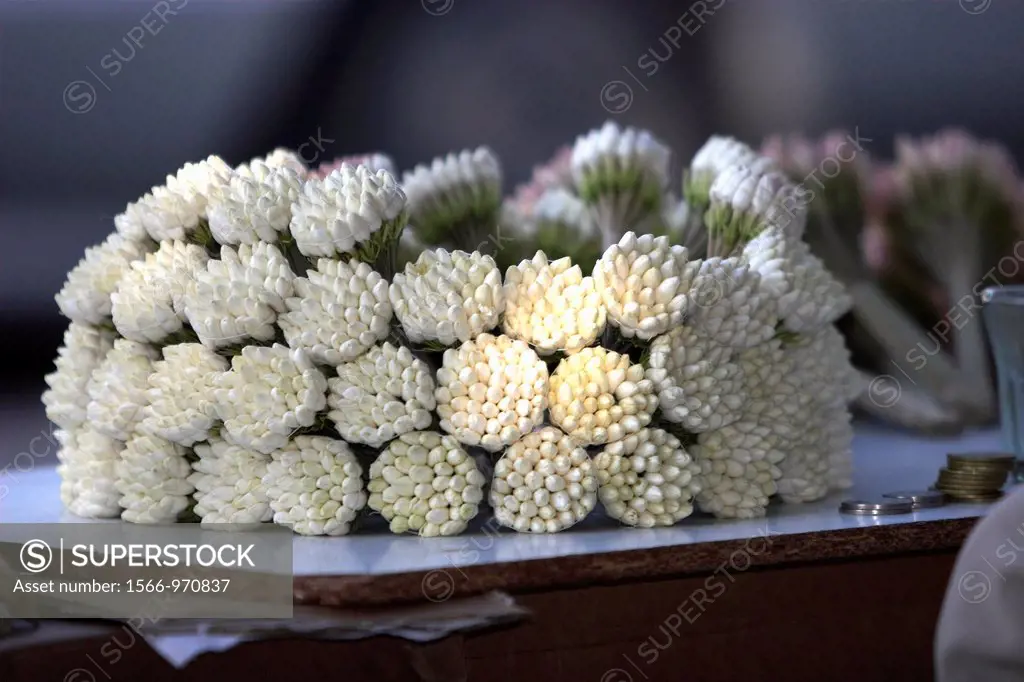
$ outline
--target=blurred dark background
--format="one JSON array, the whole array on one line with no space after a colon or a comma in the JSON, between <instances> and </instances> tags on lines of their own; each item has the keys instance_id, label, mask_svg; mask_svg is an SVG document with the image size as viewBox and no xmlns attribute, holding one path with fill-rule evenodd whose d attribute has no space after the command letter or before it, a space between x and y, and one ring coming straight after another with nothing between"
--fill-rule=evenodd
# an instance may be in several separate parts
<instances>
[{"instance_id":1,"label":"blurred dark background","mask_svg":"<svg viewBox=\"0 0 1024 682\"><path fill-rule=\"evenodd\" d=\"M112 216L184 163L217 152L233 165L281 146L296 148L313 139L303 152L312 165L339 155L378 150L390 153L402 169L452 150L488 143L504 161L507 193L558 147L608 118L650 129L673 146L676 172L711 132L729 133L752 143L773 132L858 128L872 155L888 156L894 133L926 133L951 124L1003 141L1019 159L1022 151L1024 3L1008 0L710 0L702 3L623 0L248 0L0 0L0 296L3 404L0 438L19 444L45 423L38 400L64 327L52 297L85 248L113 230Z\"/></svg>"}]
</instances>

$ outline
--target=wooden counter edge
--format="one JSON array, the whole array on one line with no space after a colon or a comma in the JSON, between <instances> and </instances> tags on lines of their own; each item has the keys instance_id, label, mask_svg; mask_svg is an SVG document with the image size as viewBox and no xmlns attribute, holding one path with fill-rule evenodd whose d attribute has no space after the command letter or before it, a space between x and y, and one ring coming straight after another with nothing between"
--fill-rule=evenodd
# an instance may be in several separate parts
<instances>
[{"instance_id":1,"label":"wooden counter edge","mask_svg":"<svg viewBox=\"0 0 1024 682\"><path fill-rule=\"evenodd\" d=\"M297 576L294 580L295 604L354 607L373 607L412 602L435 602L497 590L516 593L639 580L656 580L670 577L714 572L731 565L734 570L745 570L750 567L863 558L887 555L955 549L961 545L979 517L970 517L859 528L764 536L733 540L502 563L450 566L428 570L379 575Z\"/></svg>"}]
</instances>

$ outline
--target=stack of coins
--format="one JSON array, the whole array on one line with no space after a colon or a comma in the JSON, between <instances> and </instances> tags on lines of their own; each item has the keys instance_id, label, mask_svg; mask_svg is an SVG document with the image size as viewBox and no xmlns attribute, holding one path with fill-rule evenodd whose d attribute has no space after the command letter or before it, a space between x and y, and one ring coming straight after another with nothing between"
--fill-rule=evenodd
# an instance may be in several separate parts
<instances>
[{"instance_id":1,"label":"stack of coins","mask_svg":"<svg viewBox=\"0 0 1024 682\"><path fill-rule=\"evenodd\" d=\"M1001 490L1014 466L1014 455L998 453L965 453L947 455L947 468L940 469L936 488L955 500L970 502L988 502L999 498L1002 494Z\"/></svg>"}]
</instances>

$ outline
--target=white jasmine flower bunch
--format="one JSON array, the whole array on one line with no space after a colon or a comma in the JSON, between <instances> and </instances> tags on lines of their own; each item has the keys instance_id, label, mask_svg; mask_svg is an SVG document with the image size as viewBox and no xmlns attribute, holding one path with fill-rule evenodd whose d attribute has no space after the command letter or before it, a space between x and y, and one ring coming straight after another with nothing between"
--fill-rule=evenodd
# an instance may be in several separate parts
<instances>
[{"instance_id":1,"label":"white jasmine flower bunch","mask_svg":"<svg viewBox=\"0 0 1024 682\"><path fill-rule=\"evenodd\" d=\"M449 246L467 250L480 250L486 245L487 237L498 225L502 186L502 170L497 156L486 146L434 159L430 165L419 165L403 175L402 186L408 198L410 221L422 243L434 246Z\"/></svg>"},{"instance_id":2,"label":"white jasmine flower bunch","mask_svg":"<svg viewBox=\"0 0 1024 682\"><path fill-rule=\"evenodd\" d=\"M593 460L595 472L600 485L598 496L610 516L628 525L647 528L673 525L692 513L694 496L700 492L700 468L676 437L659 428L645 428L619 441L607 445Z\"/></svg>"},{"instance_id":3,"label":"white jasmine flower bunch","mask_svg":"<svg viewBox=\"0 0 1024 682\"><path fill-rule=\"evenodd\" d=\"M423 537L449 536L461 533L469 521L477 515L485 481L473 458L467 454L453 437L430 431L418 431L400 435L388 445L370 467L368 506L389 521L392 533L416 532Z\"/></svg>"},{"instance_id":4,"label":"white jasmine flower bunch","mask_svg":"<svg viewBox=\"0 0 1024 682\"><path fill-rule=\"evenodd\" d=\"M321 164L313 171L315 175L321 178L328 176L332 172L339 169L344 165L353 166L364 166L369 170L374 173L380 170L384 170L393 176L397 177L397 170L393 160L387 155L377 152L372 153L339 157Z\"/></svg>"},{"instance_id":5,"label":"white jasmine flower bunch","mask_svg":"<svg viewBox=\"0 0 1024 682\"><path fill-rule=\"evenodd\" d=\"M291 528L298 534L335 536L347 534L360 511L366 506L367 494L362 478L362 468L345 442L324 437L302 435L295 438L273 454L263 481L274 515L274 522Z\"/></svg>"},{"instance_id":6,"label":"white jasmine flower bunch","mask_svg":"<svg viewBox=\"0 0 1024 682\"><path fill-rule=\"evenodd\" d=\"M604 328L606 317L604 305L591 277L584 277L578 265L573 265L569 258L562 258L550 263L545 253L539 250L531 260L524 260L517 266L510 267L506 273L504 291L506 306L502 329L511 337L521 339L532 345L540 355L549 355L559 351L570 354L594 343Z\"/></svg>"},{"instance_id":7,"label":"white jasmine flower bunch","mask_svg":"<svg viewBox=\"0 0 1024 682\"><path fill-rule=\"evenodd\" d=\"M694 268L688 268L688 253L685 248L670 245L667 237L655 237L649 234L638 235L628 231L619 241L608 248L594 267L593 275L596 288L601 294L609 319L625 337L649 340L681 324L695 303L690 296Z\"/></svg>"},{"instance_id":8,"label":"white jasmine flower bunch","mask_svg":"<svg viewBox=\"0 0 1024 682\"><path fill-rule=\"evenodd\" d=\"M216 411L223 423L223 435L229 442L266 454L286 447L292 434L301 428L313 426L320 412L326 407L327 379L305 352L274 343L272 347L248 346L231 359L231 370L215 376L213 395Z\"/></svg>"},{"instance_id":9,"label":"white jasmine flower bunch","mask_svg":"<svg viewBox=\"0 0 1024 682\"><path fill-rule=\"evenodd\" d=\"M621 354L598 347L584 349L563 359L550 378L549 400L551 421L571 436L578 443L585 446L616 442L648 425L658 404L653 382L645 377L643 365L632 363L628 355Z\"/></svg>"},{"instance_id":10,"label":"white jasmine flower bunch","mask_svg":"<svg viewBox=\"0 0 1024 682\"><path fill-rule=\"evenodd\" d=\"M548 533L561 531L583 520L596 506L598 484L593 464L585 450L569 436L552 427L545 427L527 435L509 447L495 466L489 500L499 524L521 532Z\"/></svg>"},{"instance_id":11,"label":"white jasmine flower bunch","mask_svg":"<svg viewBox=\"0 0 1024 682\"><path fill-rule=\"evenodd\" d=\"M271 168L283 168L290 169L301 177L308 176L309 170L304 161L295 151L284 148L277 148L264 157L257 157L251 160L249 166L257 162L260 162Z\"/></svg>"},{"instance_id":12,"label":"white jasmine flower bunch","mask_svg":"<svg viewBox=\"0 0 1024 682\"><path fill-rule=\"evenodd\" d=\"M316 362L326 365L334 365L351 361L388 336L392 317L392 307L388 293L388 282L368 265L356 260L345 262L323 258L318 261L316 267L294 281L294 295L284 300L286 311L278 316L277 322L290 347L305 349Z\"/></svg>"},{"instance_id":13,"label":"white jasmine flower bunch","mask_svg":"<svg viewBox=\"0 0 1024 682\"><path fill-rule=\"evenodd\" d=\"M306 169L297 170L294 165L284 160L274 159L285 164L276 166L256 160L240 167L231 173L228 182L215 188L209 200L208 210L210 231L217 243L224 245L255 244L261 241L273 243L288 237L292 213L292 205L299 197L307 176Z\"/></svg>"},{"instance_id":14,"label":"white jasmine flower bunch","mask_svg":"<svg viewBox=\"0 0 1024 682\"><path fill-rule=\"evenodd\" d=\"M626 229L636 230L659 214L661 199L667 185L670 150L649 132L629 127L622 129L614 121L608 121L600 128L577 138L572 152L571 163L572 176L580 198L587 204L602 235L604 249L617 243Z\"/></svg>"},{"instance_id":15,"label":"white jasmine flower bunch","mask_svg":"<svg viewBox=\"0 0 1024 682\"><path fill-rule=\"evenodd\" d=\"M218 417L214 400L215 379L230 368L228 360L199 343L186 343L163 347L163 359L153 362L146 392L146 403L142 411L141 430L182 446L190 447L196 443L207 440Z\"/></svg>"},{"instance_id":16,"label":"white jasmine flower bunch","mask_svg":"<svg viewBox=\"0 0 1024 682\"><path fill-rule=\"evenodd\" d=\"M133 262L143 258L150 249L150 242L131 240L115 232L99 245L86 249L83 259L69 273L65 284L56 297L56 301L63 315L72 321L84 324L99 325L108 324L112 313L111 296L117 288L122 276Z\"/></svg>"},{"instance_id":17,"label":"white jasmine flower bunch","mask_svg":"<svg viewBox=\"0 0 1024 682\"><path fill-rule=\"evenodd\" d=\"M337 377L328 381L329 392L327 403L330 408L328 416L345 440L377 447L410 431L428 429L432 422L432 412L436 406L434 377L430 368L405 347L396 347L386 342L351 362L337 366Z\"/></svg>"},{"instance_id":18,"label":"white jasmine flower bunch","mask_svg":"<svg viewBox=\"0 0 1024 682\"><path fill-rule=\"evenodd\" d=\"M690 297L694 304L691 308L692 325L699 327L705 335L730 348L742 349L751 348L766 342L775 335L778 322L778 301L775 296L762 290L760 274L741 258L727 258L712 257L691 263L690 270L692 281Z\"/></svg>"},{"instance_id":19,"label":"white jasmine flower bunch","mask_svg":"<svg viewBox=\"0 0 1024 682\"><path fill-rule=\"evenodd\" d=\"M100 365L113 347L115 337L113 333L106 330L75 322L71 322L63 337L63 345L59 348L55 371L44 378L48 387L42 396L47 418L62 429L73 429L86 422L89 399L87 388L91 375Z\"/></svg>"},{"instance_id":20,"label":"white jasmine flower bunch","mask_svg":"<svg viewBox=\"0 0 1024 682\"><path fill-rule=\"evenodd\" d=\"M700 433L721 428L740 419L747 400L742 369L739 364L733 362L734 351L696 328L682 326L654 339L650 347L645 375L653 384L658 397L661 414L666 420L679 424L690 433Z\"/></svg>"},{"instance_id":21,"label":"white jasmine flower bunch","mask_svg":"<svg viewBox=\"0 0 1024 682\"><path fill-rule=\"evenodd\" d=\"M151 346L120 338L114 341L112 349L91 376L87 386L89 401L87 408L87 420L99 432L123 442L129 440L136 427L143 418L148 399L147 393L149 376L153 371L155 362L159 357L159 352Z\"/></svg>"},{"instance_id":22,"label":"white jasmine flower bunch","mask_svg":"<svg viewBox=\"0 0 1024 682\"><path fill-rule=\"evenodd\" d=\"M479 446L491 452L495 452L515 442L541 424L548 399L548 367L526 343L503 336L483 334L474 340L465 342L457 349L445 350L442 367L437 372L436 401L441 428L466 445Z\"/></svg>"},{"instance_id":23,"label":"white jasmine flower bunch","mask_svg":"<svg viewBox=\"0 0 1024 682\"><path fill-rule=\"evenodd\" d=\"M826 269L821 261L811 253L806 243L787 236L781 229L774 228L757 235L743 249L743 257L759 275L761 293L775 302L778 316L786 330L797 333L810 333L834 322L851 308L852 301L842 284Z\"/></svg>"},{"instance_id":24,"label":"white jasmine flower bunch","mask_svg":"<svg viewBox=\"0 0 1024 682\"><path fill-rule=\"evenodd\" d=\"M755 518L765 515L769 498L777 492L776 482L782 475L778 465L787 454L778 447L779 437L770 425L751 420L740 420L720 429L703 433L698 438L698 443L693 449L694 455L701 466L702 490L697 497L699 508L721 518Z\"/></svg>"},{"instance_id":25,"label":"white jasmine flower bunch","mask_svg":"<svg viewBox=\"0 0 1024 682\"><path fill-rule=\"evenodd\" d=\"M856 373L849 361L849 355L841 335L833 326L828 326L811 335L799 337L785 348L786 360L793 367L787 381L796 387L794 398L800 402L799 414L792 419L795 423L794 436L790 441L786 457L780 465L782 476L778 482L779 494L785 502L801 502L821 499L834 487L844 487L850 484L850 459L853 433L847 404L856 396Z\"/></svg>"},{"instance_id":26,"label":"white jasmine flower bunch","mask_svg":"<svg viewBox=\"0 0 1024 682\"><path fill-rule=\"evenodd\" d=\"M535 203L525 224L538 248L552 258L569 257L585 271L590 272L602 251L602 238L595 225L592 215L584 202L565 187L555 187L544 192Z\"/></svg>"},{"instance_id":27,"label":"white jasmine flower bunch","mask_svg":"<svg viewBox=\"0 0 1024 682\"><path fill-rule=\"evenodd\" d=\"M495 328L505 307L505 300L500 273L493 258L476 251L469 253L461 251L448 252L444 249L423 251L415 262L406 265L404 272L396 274L389 290L390 299L395 313L408 340L414 343L446 347L472 339Z\"/></svg>"},{"instance_id":28,"label":"white jasmine flower bunch","mask_svg":"<svg viewBox=\"0 0 1024 682\"><path fill-rule=\"evenodd\" d=\"M231 444L217 437L211 437L208 441L195 445L195 453L198 457L188 480L195 487L193 511L205 526L215 527L219 524L253 524L271 521L274 513L270 506L267 487L262 483L268 472L269 456Z\"/></svg>"},{"instance_id":29,"label":"white jasmine flower bunch","mask_svg":"<svg viewBox=\"0 0 1024 682\"><path fill-rule=\"evenodd\" d=\"M345 535L366 503L386 517L394 530L430 537L458 534L478 512L485 478L468 452L472 446L503 455L496 466L490 497L499 523L524 532L555 532L582 520L601 496L613 517L640 527L670 525L689 515L694 504L723 517L757 517L777 492L788 502L815 499L850 479L849 401L861 386L833 322L849 307L849 298L801 239L804 209L776 166L731 139L714 139L693 159L682 203L666 192L669 151L649 133L609 123L564 152L501 212L501 165L486 147L453 155L406 173L400 187L384 155L342 159L311 172L294 152L280 150L232 169L216 156L185 167L116 216L113 233L71 272L56 301L71 322L42 402L59 428L62 498L72 513L146 523L182 521L192 512L205 524L277 522L306 535ZM467 249L418 251L393 278L393 258L407 221L414 225L405 247L443 244ZM349 443L381 449L367 489ZM636 346L641 362L595 344ZM499 230L511 215L517 227L511 245ZM583 448L604 445L596 467ZM553 373L540 357L564 354ZM429 352L442 350L441 365L434 376Z\"/></svg>"},{"instance_id":30,"label":"white jasmine flower bunch","mask_svg":"<svg viewBox=\"0 0 1024 682\"><path fill-rule=\"evenodd\" d=\"M182 333L186 322L185 299L199 272L206 269L210 257L204 247L179 241L163 241L155 253L146 254L144 259L133 262L121 277L117 288L111 295L113 323L118 333L124 337L142 343L162 343Z\"/></svg>"},{"instance_id":31,"label":"white jasmine flower bunch","mask_svg":"<svg viewBox=\"0 0 1024 682\"><path fill-rule=\"evenodd\" d=\"M211 195L229 182L232 170L220 157L212 156L197 163L187 163L174 175L168 175L165 185L155 187L138 202L136 207L142 223L150 237L157 242L164 241L187 240L205 244L208 240L208 205Z\"/></svg>"},{"instance_id":32,"label":"white jasmine flower bunch","mask_svg":"<svg viewBox=\"0 0 1024 682\"><path fill-rule=\"evenodd\" d=\"M187 289L185 297L186 314L189 322L203 344L216 349L254 341L271 342L277 335L276 323L278 315L286 310L285 300L293 294L295 276L282 252L272 244L261 242L255 245L242 244L236 248L223 246L219 258L209 260L206 269L197 271L195 284Z\"/></svg>"},{"instance_id":33,"label":"white jasmine flower bunch","mask_svg":"<svg viewBox=\"0 0 1024 682\"><path fill-rule=\"evenodd\" d=\"M192 472L191 465L186 458L187 450L181 446L159 437L137 432L126 443L115 466L116 479L115 486L121 496L119 503L122 509L122 518L133 523L157 524L174 522L188 509L194 488L188 479Z\"/></svg>"},{"instance_id":34,"label":"white jasmine flower bunch","mask_svg":"<svg viewBox=\"0 0 1024 682\"><path fill-rule=\"evenodd\" d=\"M127 240L138 243L144 243L151 240L144 224L144 216L142 208L139 202L133 202L127 204L125 211L115 216L114 220L115 230L118 234Z\"/></svg>"},{"instance_id":35,"label":"white jasmine flower bunch","mask_svg":"<svg viewBox=\"0 0 1024 682\"><path fill-rule=\"evenodd\" d=\"M343 165L322 179L312 176L305 181L301 193L292 205L291 234L299 251L307 257L356 258L375 267L388 277L393 271L398 242L406 224L406 195L391 174L385 170L372 171L368 167Z\"/></svg>"},{"instance_id":36,"label":"white jasmine flower bunch","mask_svg":"<svg viewBox=\"0 0 1024 682\"><path fill-rule=\"evenodd\" d=\"M117 518L120 514L119 493L116 487L116 466L124 448L124 444L99 432L87 422L78 429L54 431L60 445L57 455L59 463L57 470L62 482L60 492L62 503L72 514L89 518Z\"/></svg>"},{"instance_id":37,"label":"white jasmine flower bunch","mask_svg":"<svg viewBox=\"0 0 1024 682\"><path fill-rule=\"evenodd\" d=\"M807 218L807 204L800 192L768 157L757 157L753 162L727 166L715 179L710 188L709 197L710 204L705 219L709 237L709 255L727 257L735 254L742 246L769 227L779 229L792 240L799 240L803 234Z\"/></svg>"},{"instance_id":38,"label":"white jasmine flower bunch","mask_svg":"<svg viewBox=\"0 0 1024 682\"><path fill-rule=\"evenodd\" d=\"M710 203L710 189L717 177L725 170L738 165L749 165L757 160L758 154L749 146L733 138L725 136L713 135L696 153L684 175L683 192L686 202L698 216L703 216Z\"/></svg>"}]
</instances>

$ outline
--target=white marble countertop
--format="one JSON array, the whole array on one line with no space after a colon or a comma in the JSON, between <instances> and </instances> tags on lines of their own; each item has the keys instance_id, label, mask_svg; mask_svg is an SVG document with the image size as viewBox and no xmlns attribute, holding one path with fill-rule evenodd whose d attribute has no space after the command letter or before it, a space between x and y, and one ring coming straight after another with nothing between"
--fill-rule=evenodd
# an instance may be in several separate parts
<instances>
[{"instance_id":1,"label":"white marble countertop","mask_svg":"<svg viewBox=\"0 0 1024 682\"><path fill-rule=\"evenodd\" d=\"M855 480L853 489L814 503L802 505L773 505L764 519L726 521L699 515L671 528L637 529L622 527L602 515L591 518L572 530L553 535L534 535L495 530L492 523L476 523L465 536L427 539L390 535L382 523L371 523L371 531L342 538L294 538L294 569L297 576L338 575L379 575L540 559L742 539L770 534L779 535L980 516L987 511L989 504L952 504L909 514L877 517L862 517L839 514L839 501L851 497L874 496L897 490L925 489L933 482L949 451L999 450L998 434L994 431L974 432L958 438L927 439L868 425L859 428L855 442ZM40 467L24 473L9 469L0 498L0 523L84 522L61 508L58 476L52 467Z\"/></svg>"}]
</instances>

